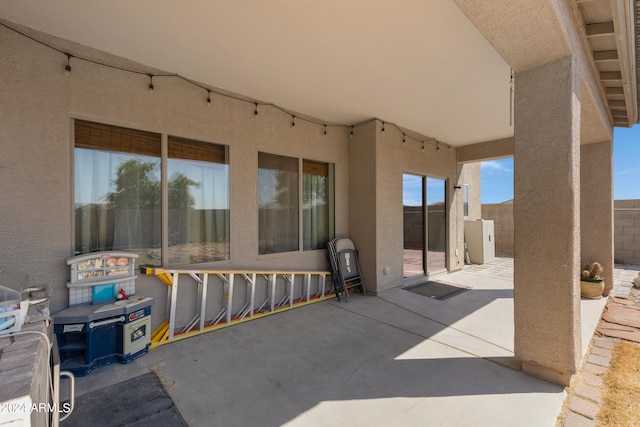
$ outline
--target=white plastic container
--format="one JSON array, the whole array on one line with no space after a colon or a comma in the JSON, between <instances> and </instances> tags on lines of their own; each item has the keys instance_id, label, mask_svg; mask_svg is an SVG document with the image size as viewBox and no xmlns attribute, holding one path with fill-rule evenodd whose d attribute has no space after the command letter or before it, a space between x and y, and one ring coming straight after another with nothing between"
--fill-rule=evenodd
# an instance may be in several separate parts
<instances>
[{"instance_id":1,"label":"white plastic container","mask_svg":"<svg viewBox=\"0 0 640 427\"><path fill-rule=\"evenodd\" d=\"M0 285L0 335L20 331L28 311L29 303L28 301L21 301L21 296L19 292Z\"/></svg>"}]
</instances>

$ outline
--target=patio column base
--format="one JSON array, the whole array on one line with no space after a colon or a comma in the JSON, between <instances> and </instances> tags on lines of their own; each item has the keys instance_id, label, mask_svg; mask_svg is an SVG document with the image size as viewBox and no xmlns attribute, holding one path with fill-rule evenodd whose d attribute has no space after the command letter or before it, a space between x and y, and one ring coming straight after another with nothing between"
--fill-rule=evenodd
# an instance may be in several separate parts
<instances>
[{"instance_id":1,"label":"patio column base","mask_svg":"<svg viewBox=\"0 0 640 427\"><path fill-rule=\"evenodd\" d=\"M532 362L528 362L522 361L522 371L528 374L562 386L569 385L574 372L559 371L548 367L539 365Z\"/></svg>"}]
</instances>

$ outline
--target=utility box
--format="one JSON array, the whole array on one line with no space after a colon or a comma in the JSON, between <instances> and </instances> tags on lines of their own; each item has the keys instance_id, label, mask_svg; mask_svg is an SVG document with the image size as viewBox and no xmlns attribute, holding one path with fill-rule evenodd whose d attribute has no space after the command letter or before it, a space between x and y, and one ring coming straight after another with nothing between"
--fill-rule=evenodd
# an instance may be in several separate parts
<instances>
[{"instance_id":1,"label":"utility box","mask_svg":"<svg viewBox=\"0 0 640 427\"><path fill-rule=\"evenodd\" d=\"M464 229L466 245L469 258L472 264L483 264L491 261L495 259L494 220L484 220L480 219L475 221L465 221L465 225Z\"/></svg>"}]
</instances>

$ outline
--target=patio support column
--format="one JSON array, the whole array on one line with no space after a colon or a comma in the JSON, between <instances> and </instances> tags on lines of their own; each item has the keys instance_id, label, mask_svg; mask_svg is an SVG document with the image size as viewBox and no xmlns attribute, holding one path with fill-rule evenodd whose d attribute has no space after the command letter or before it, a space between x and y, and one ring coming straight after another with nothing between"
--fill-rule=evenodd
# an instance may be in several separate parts
<instances>
[{"instance_id":1,"label":"patio support column","mask_svg":"<svg viewBox=\"0 0 640 427\"><path fill-rule=\"evenodd\" d=\"M582 263L597 261L601 263L604 269L605 287L604 295L608 295L613 285L614 255L614 239L613 164L613 141L606 141L581 146L581 164L580 168L581 184L581 257Z\"/></svg>"},{"instance_id":2,"label":"patio support column","mask_svg":"<svg viewBox=\"0 0 640 427\"><path fill-rule=\"evenodd\" d=\"M581 339L579 293L580 235L580 81L571 57L567 57L517 74L515 86L514 175L514 298L515 354L522 364L523 371L559 384L568 385L572 375L576 372L581 354Z\"/></svg>"}]
</instances>

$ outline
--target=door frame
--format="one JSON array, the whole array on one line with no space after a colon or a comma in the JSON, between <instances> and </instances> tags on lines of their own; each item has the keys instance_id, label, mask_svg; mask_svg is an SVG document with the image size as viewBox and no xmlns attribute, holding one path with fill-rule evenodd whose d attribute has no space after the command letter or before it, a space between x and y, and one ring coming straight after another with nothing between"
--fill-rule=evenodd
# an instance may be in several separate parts
<instances>
[{"instance_id":1,"label":"door frame","mask_svg":"<svg viewBox=\"0 0 640 427\"><path fill-rule=\"evenodd\" d=\"M448 182L448 178L442 178L426 174L422 174L407 172L403 172L403 175L410 175L420 178L422 183L422 208L424 229L423 230L423 238L424 246L422 249L423 254L422 259L424 273L409 277L404 277L404 253L403 256L403 285L406 286L424 282L424 280L448 272L448 251L449 247L448 242L449 207L447 201L448 193L447 188ZM429 225L429 217L427 197L428 197L427 184L429 178L439 180L443 182L444 190L444 211L445 251L445 263L444 267L433 271L428 271ZM403 184L403 208L404 206L404 182ZM403 213L403 234L404 232L404 211ZM403 236L403 252L404 250L404 234Z\"/></svg>"}]
</instances>

